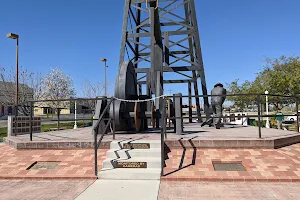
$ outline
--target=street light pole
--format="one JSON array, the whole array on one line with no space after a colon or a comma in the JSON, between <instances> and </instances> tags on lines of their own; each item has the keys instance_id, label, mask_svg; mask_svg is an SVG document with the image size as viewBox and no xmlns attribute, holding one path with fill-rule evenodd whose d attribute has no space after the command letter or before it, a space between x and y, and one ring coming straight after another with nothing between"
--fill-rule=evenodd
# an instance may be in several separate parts
<instances>
[{"instance_id":1,"label":"street light pole","mask_svg":"<svg viewBox=\"0 0 300 200\"><path fill-rule=\"evenodd\" d=\"M18 105L19 101L18 102L19 96L18 98L19 90L19 79L18 66L19 58L18 60L19 50L19 35L12 33L8 33L7 36L7 38L14 39L16 39L16 89L15 102L16 106Z\"/></svg>"},{"instance_id":2,"label":"street light pole","mask_svg":"<svg viewBox=\"0 0 300 200\"><path fill-rule=\"evenodd\" d=\"M75 118L74 129L77 129L77 102L75 99L75 110L74 108L75 112L74 111Z\"/></svg>"},{"instance_id":3,"label":"street light pole","mask_svg":"<svg viewBox=\"0 0 300 200\"><path fill-rule=\"evenodd\" d=\"M266 114L269 115L269 109L268 100L268 96L269 92L267 90L265 91L266 97ZM267 116L266 124L266 128L270 128L269 116L268 118Z\"/></svg>"},{"instance_id":4,"label":"street light pole","mask_svg":"<svg viewBox=\"0 0 300 200\"><path fill-rule=\"evenodd\" d=\"M107 96L107 87L106 76L106 72L107 64L106 66L107 59L105 58L101 58L100 60L105 63L104 70L105 68L104 72L105 70L104 74L105 82L104 80L105 84L104 82L105 86L104 84L105 89L104 87L105 91L105 96Z\"/></svg>"}]
</instances>

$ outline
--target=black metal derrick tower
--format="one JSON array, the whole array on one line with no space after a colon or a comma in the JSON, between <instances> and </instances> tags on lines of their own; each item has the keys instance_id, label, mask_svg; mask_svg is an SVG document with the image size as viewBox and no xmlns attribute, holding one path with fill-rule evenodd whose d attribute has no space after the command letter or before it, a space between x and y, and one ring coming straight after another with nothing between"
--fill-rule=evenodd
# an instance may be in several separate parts
<instances>
[{"instance_id":1,"label":"black metal derrick tower","mask_svg":"<svg viewBox=\"0 0 300 200\"><path fill-rule=\"evenodd\" d=\"M127 61L127 65L131 65L133 73L136 78L134 82L135 86L131 86L138 90L138 95L156 96L157 97L163 95L163 88L164 84L178 84L183 83L188 85L188 95L192 96L192 85L195 95L199 95L198 86L200 82L203 95L207 95L206 83L197 21L194 0L125 0L124 16L120 54L119 71L119 77L123 64ZM204 97L204 110L208 120L209 116L209 105L208 98ZM196 98L196 104L198 120L202 121L200 110L200 105L199 98ZM116 89L116 97L125 97L119 94L122 89ZM161 101L155 101L155 107L160 109ZM191 96L189 99L190 109L192 104L192 99Z\"/></svg>"}]
</instances>

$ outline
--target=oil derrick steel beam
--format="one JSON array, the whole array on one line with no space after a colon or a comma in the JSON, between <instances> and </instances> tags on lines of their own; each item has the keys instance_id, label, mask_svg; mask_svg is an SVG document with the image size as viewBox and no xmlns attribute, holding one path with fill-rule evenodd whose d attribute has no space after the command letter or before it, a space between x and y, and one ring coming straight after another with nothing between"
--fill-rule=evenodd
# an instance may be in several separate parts
<instances>
[{"instance_id":1,"label":"oil derrick steel beam","mask_svg":"<svg viewBox=\"0 0 300 200\"><path fill-rule=\"evenodd\" d=\"M190 58L193 63L196 59L195 58L194 49L193 38L190 37L188 40L189 44L189 48ZM196 96L199 95L198 87L198 83L196 71L194 70L192 70L192 76L194 87L194 92ZM204 121L202 119L200 107L200 103L199 98L196 97L196 108L198 120L200 122ZM186 4L184 6L185 12L185 16L188 24L193 24L191 20L190 19L190 13L189 9L190 5ZM197 34L196 32L195 34ZM195 45L196 47L196 44Z\"/></svg>"},{"instance_id":2,"label":"oil derrick steel beam","mask_svg":"<svg viewBox=\"0 0 300 200\"><path fill-rule=\"evenodd\" d=\"M156 97L163 95L163 73L162 69L163 65L163 48L161 30L160 22L159 13L156 2L150 2L149 14L150 16L150 26L151 40L150 38L151 46L151 51L150 55L151 59L151 67L150 71L151 81L151 93L155 94ZM163 100L164 99L160 98L155 100L155 104L157 116L161 116L161 112L160 112L163 108ZM159 118L157 118L156 125L158 129L160 124Z\"/></svg>"},{"instance_id":3,"label":"oil derrick steel beam","mask_svg":"<svg viewBox=\"0 0 300 200\"><path fill-rule=\"evenodd\" d=\"M139 45L138 45L140 41L140 38L138 37L136 38L135 49L135 63L138 59L139 54L138 53L139 49ZM137 9L136 10L136 18L135 23L138 27L140 25L141 19L141 10ZM137 28L136 31L136 33L139 33L140 32L140 28ZM141 3L139 3L136 5L140 8L141 7ZM132 14L133 16L133 14L132 11L133 13L132 9L129 9L129 10ZM135 68L137 68L138 67L136 63Z\"/></svg>"},{"instance_id":4,"label":"oil derrick steel beam","mask_svg":"<svg viewBox=\"0 0 300 200\"><path fill-rule=\"evenodd\" d=\"M150 52L151 60L151 67L150 72L152 80L151 83L151 92L155 94L157 96L161 96L163 92L162 89L161 77L164 75L162 75L163 57L163 48L160 24L159 18L159 14L157 9L155 9L155 3L154 5L150 4L151 8L149 8L150 15L151 31L151 54Z\"/></svg>"},{"instance_id":5,"label":"oil derrick steel beam","mask_svg":"<svg viewBox=\"0 0 300 200\"><path fill-rule=\"evenodd\" d=\"M150 96L154 94L156 96L160 96L163 91L163 83L192 83L195 95L199 95L198 86L199 77L203 95L207 95L207 90L202 57L195 5L193 0L125 0L124 17L120 55L120 65L124 60L133 62L139 84L146 84L146 88L143 92ZM197 115L201 122L200 104L199 98L196 98ZM209 107L208 99L206 96L204 103L205 112L209 115L208 109ZM172 75L172 80L162 80L164 75L174 74L174 79Z\"/></svg>"},{"instance_id":6,"label":"oil derrick steel beam","mask_svg":"<svg viewBox=\"0 0 300 200\"><path fill-rule=\"evenodd\" d=\"M122 34L121 44L120 51L119 66L119 68L124 60L125 51L127 36L128 16L129 18L129 10L131 2L130 0L127 0L125 1L123 21Z\"/></svg>"},{"instance_id":7,"label":"oil derrick steel beam","mask_svg":"<svg viewBox=\"0 0 300 200\"><path fill-rule=\"evenodd\" d=\"M188 19L190 15L190 22L193 26L195 30L194 39L195 54L196 58L197 59L200 66L200 70L198 70L198 74L197 76L195 71L193 74L193 78L196 78L196 80L193 84L197 84L197 77L200 77L203 95L207 95L207 91L206 80L204 71L204 67L202 53L200 42L200 35L198 29L198 25L194 0L190 0L189 8L187 4L185 6L185 11L187 19ZM210 118L209 104L208 97L204 97L204 110L206 114L206 120ZM198 109L198 105L200 105L201 104L197 104L197 111L199 109L200 111L200 106ZM196 92L195 93L195 95L199 95ZM195 87L195 91L196 91L196 85ZM196 100L198 99L197 97Z\"/></svg>"}]
</instances>

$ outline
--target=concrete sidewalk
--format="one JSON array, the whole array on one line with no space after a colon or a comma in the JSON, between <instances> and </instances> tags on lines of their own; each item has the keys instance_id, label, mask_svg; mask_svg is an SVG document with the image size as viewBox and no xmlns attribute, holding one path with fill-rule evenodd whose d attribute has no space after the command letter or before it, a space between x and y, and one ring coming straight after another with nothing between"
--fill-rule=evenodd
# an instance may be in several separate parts
<instances>
[{"instance_id":1,"label":"concrete sidewalk","mask_svg":"<svg viewBox=\"0 0 300 200\"><path fill-rule=\"evenodd\" d=\"M72 200L75 198L90 185L95 181L93 180L40 180L38 181L34 180L0 180L0 199L3 200Z\"/></svg>"},{"instance_id":2,"label":"concrete sidewalk","mask_svg":"<svg viewBox=\"0 0 300 200\"><path fill-rule=\"evenodd\" d=\"M300 200L300 190L298 183L244 183L225 182L221 183L215 182L170 182L162 181L160 185L160 190L158 200L224 200Z\"/></svg>"},{"instance_id":3,"label":"concrete sidewalk","mask_svg":"<svg viewBox=\"0 0 300 200\"><path fill-rule=\"evenodd\" d=\"M97 180L88 188L75 199L78 200L120 200L157 200L158 196L160 181L158 180Z\"/></svg>"}]
</instances>

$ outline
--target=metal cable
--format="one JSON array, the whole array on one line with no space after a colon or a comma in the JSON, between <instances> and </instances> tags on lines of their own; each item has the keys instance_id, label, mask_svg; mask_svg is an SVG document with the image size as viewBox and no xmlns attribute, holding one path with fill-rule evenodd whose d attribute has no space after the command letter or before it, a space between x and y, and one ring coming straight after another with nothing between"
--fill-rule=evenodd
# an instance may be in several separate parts
<instances>
[{"instance_id":1,"label":"metal cable","mask_svg":"<svg viewBox=\"0 0 300 200\"><path fill-rule=\"evenodd\" d=\"M149 99L141 100L129 100L121 99L114 97L115 100L117 100L125 102L135 102L133 103L138 102L144 102L153 101L157 99L164 98L169 95L163 95Z\"/></svg>"}]
</instances>

